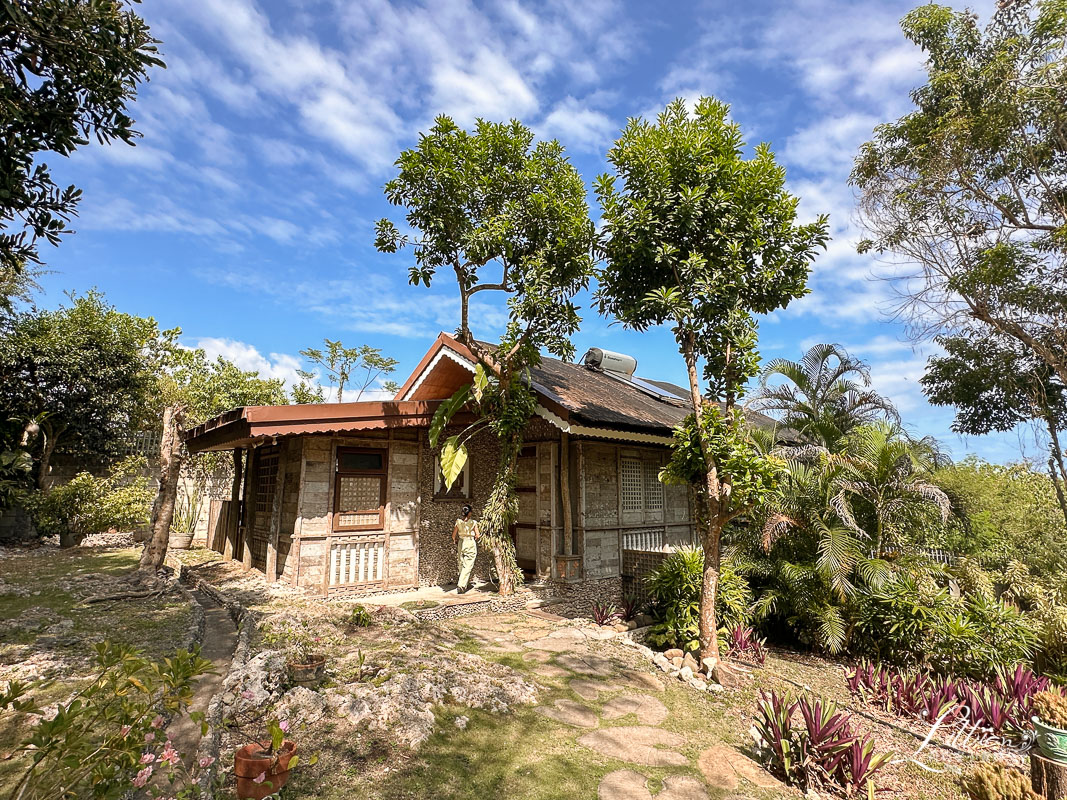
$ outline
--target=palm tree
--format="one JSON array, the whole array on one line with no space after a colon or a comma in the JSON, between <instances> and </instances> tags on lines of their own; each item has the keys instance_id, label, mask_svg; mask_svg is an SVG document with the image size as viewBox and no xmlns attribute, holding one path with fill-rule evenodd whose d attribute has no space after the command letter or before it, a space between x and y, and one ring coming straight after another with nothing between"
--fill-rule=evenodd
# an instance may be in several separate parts
<instances>
[{"instance_id":1,"label":"palm tree","mask_svg":"<svg viewBox=\"0 0 1067 800\"><path fill-rule=\"evenodd\" d=\"M838 439L856 427L884 419L898 421L899 417L891 402L870 388L870 369L864 362L853 358L838 344L817 344L809 349L799 362L776 358L767 364L761 373L759 389L750 404L756 410L780 414L782 423L827 448L832 448ZM776 378L784 378L783 382L774 382Z\"/></svg>"},{"instance_id":2,"label":"palm tree","mask_svg":"<svg viewBox=\"0 0 1067 800\"><path fill-rule=\"evenodd\" d=\"M840 510L842 519L852 530L870 535L873 543L872 555L880 558L886 545L895 543L909 524L916 521L916 512L921 505L932 504L940 511L943 521L947 521L952 508L950 499L942 490L928 480L929 473L946 462L946 458L933 438L913 439L897 424L883 422L856 428L841 440L839 449L844 462L848 464L847 473L839 482L845 501ZM868 523L865 530L857 521L858 516ZM860 500L860 512L855 514L854 505L856 500Z\"/></svg>"}]
</instances>

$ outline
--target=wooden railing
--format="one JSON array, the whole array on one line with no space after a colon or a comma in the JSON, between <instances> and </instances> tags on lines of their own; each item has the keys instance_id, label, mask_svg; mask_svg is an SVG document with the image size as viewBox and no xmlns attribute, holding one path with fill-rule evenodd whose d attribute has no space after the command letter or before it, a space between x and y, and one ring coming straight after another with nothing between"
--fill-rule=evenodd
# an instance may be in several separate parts
<instances>
[{"instance_id":1,"label":"wooden railing","mask_svg":"<svg viewBox=\"0 0 1067 800\"><path fill-rule=\"evenodd\" d=\"M328 587L369 587L384 584L386 577L386 561L387 553L385 533L373 532L368 534L355 535L331 540L328 573Z\"/></svg>"}]
</instances>

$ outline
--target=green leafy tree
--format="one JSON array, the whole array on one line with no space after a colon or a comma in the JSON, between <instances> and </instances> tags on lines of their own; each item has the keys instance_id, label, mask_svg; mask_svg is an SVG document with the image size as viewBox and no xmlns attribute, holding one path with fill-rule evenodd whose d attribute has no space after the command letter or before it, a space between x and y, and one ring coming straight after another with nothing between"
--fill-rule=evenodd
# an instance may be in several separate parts
<instances>
[{"instance_id":1,"label":"green leafy tree","mask_svg":"<svg viewBox=\"0 0 1067 800\"><path fill-rule=\"evenodd\" d=\"M886 418L896 421L899 417L892 403L870 387L870 371L867 364L850 356L839 344L817 344L810 348L799 362L780 358L769 361L760 373L759 387L749 405L761 411L778 414L782 423L822 446L830 448L838 438L858 426Z\"/></svg>"},{"instance_id":2,"label":"green leafy tree","mask_svg":"<svg viewBox=\"0 0 1067 800\"><path fill-rule=\"evenodd\" d=\"M963 434L982 435L995 431L1006 432L1023 423L1035 423L1048 431L1048 468L1062 513L1067 521L1067 467L1060 433L1067 421L1067 398L1063 385L1048 364L1017 342L999 337L984 337L979 330L970 330L967 335L939 337L938 342L945 350L945 355L929 358L926 373L920 381L927 399L934 405L956 407L953 429Z\"/></svg>"},{"instance_id":3,"label":"green leafy tree","mask_svg":"<svg viewBox=\"0 0 1067 800\"><path fill-rule=\"evenodd\" d=\"M592 273L594 228L590 220L583 182L556 140L534 143L534 134L519 122L495 123L479 120L472 133L459 128L449 117L441 116L413 149L404 151L397 160L398 176L385 185L388 201L406 209L406 223L417 235L405 236L386 218L377 223L376 248L389 254L413 244L415 263L409 270L410 283L429 286L440 268L453 272L460 295L460 317L457 336L478 361L477 381L443 406L433 424L434 446L451 415L468 403L476 409L481 422L445 442L441 456L447 480L455 479L466 459L466 440L487 427L501 444L500 465L482 517L482 532L494 553L502 594L510 593L519 574L508 529L517 516L516 467L524 430L536 405L526 377L529 368L539 363L542 348L561 358L573 358L572 336L580 322L573 296L587 286ZM508 324L495 347L476 340L469 323L470 301L478 292L501 292L507 296Z\"/></svg>"},{"instance_id":4,"label":"green leafy tree","mask_svg":"<svg viewBox=\"0 0 1067 800\"><path fill-rule=\"evenodd\" d=\"M220 356L214 361L209 360L203 351L173 348L165 368L157 375L155 412L162 413L163 431L160 452L160 484L152 520L150 539L141 556L139 570L152 575L161 568L165 557L177 501L178 480L187 462L194 481L194 495L207 476L221 469L218 454L199 454L190 461L182 436L183 427L192 427L234 408L253 405L280 405L288 402L283 380L261 378L256 371L245 371Z\"/></svg>"},{"instance_id":5,"label":"green leafy tree","mask_svg":"<svg viewBox=\"0 0 1067 800\"><path fill-rule=\"evenodd\" d=\"M861 192L861 212L870 236L859 248L887 254L914 267L898 283L917 334L953 335L977 329L981 334L1017 344L1045 363L1067 386L1067 196L1063 188L1067 173L1067 106L1062 88L1067 84L1067 14L1063 0L1015 0L999 3L984 30L972 12L928 3L912 11L902 21L903 34L926 53L927 82L911 93L916 108L898 120L879 127L858 154L851 180Z\"/></svg>"},{"instance_id":6,"label":"green leafy tree","mask_svg":"<svg viewBox=\"0 0 1067 800\"><path fill-rule=\"evenodd\" d=\"M0 333L0 406L7 416L21 419L36 436L26 444L32 446L37 465L37 487L45 488L53 452L58 448L78 456L117 456L131 431L146 424L154 399L158 372L178 332L160 331L155 320L126 314L109 305L100 293L92 291L83 296L71 296L70 304L49 312L31 308L15 315Z\"/></svg>"},{"instance_id":7,"label":"green leafy tree","mask_svg":"<svg viewBox=\"0 0 1067 800\"><path fill-rule=\"evenodd\" d=\"M47 493L37 493L26 496L25 502L37 532L43 536L58 536L61 548L76 546L87 536L112 530L129 531L148 522L151 504L154 492L149 486L144 457L127 459L117 464L106 477L97 477L88 472L80 472L71 480Z\"/></svg>"},{"instance_id":8,"label":"green leafy tree","mask_svg":"<svg viewBox=\"0 0 1067 800\"><path fill-rule=\"evenodd\" d=\"M690 116L682 99L669 104L656 123L632 118L607 156L613 172L598 177L595 189L603 208L605 265L596 297L601 309L637 331L669 323L686 363L694 416L676 436L674 478L694 481L699 490L704 565L699 632L701 657L718 657L715 600L720 568L722 530L729 521L759 506L773 489L779 465L760 454L744 431L743 418L734 405L758 369L756 313L770 313L804 294L811 259L828 238L826 217L807 225L796 225L797 200L784 189L785 174L766 144L758 145L752 158L744 158L740 127L728 119L728 106L705 96ZM723 413L713 401L723 401Z\"/></svg>"},{"instance_id":9,"label":"green leafy tree","mask_svg":"<svg viewBox=\"0 0 1067 800\"><path fill-rule=\"evenodd\" d=\"M871 554L878 559L889 548L897 548L906 543L907 530L916 520L917 507L927 503L936 506L945 522L952 511L951 500L931 479L931 472L946 461L934 441L928 438L917 440L911 437L896 424L881 423L856 429L843 440L842 452L848 464L848 471L840 483L848 501L840 505L839 513L847 526L871 540Z\"/></svg>"},{"instance_id":10,"label":"green leafy tree","mask_svg":"<svg viewBox=\"0 0 1067 800\"><path fill-rule=\"evenodd\" d=\"M930 479L953 499L966 526L949 530L948 543L959 552L1002 560L1018 558L1040 575L1056 575L1067 567L1067 527L1059 510L1054 486L1048 476L1035 470L1027 463L1004 465L989 463L974 456L969 456L961 461L938 469Z\"/></svg>"},{"instance_id":11,"label":"green leafy tree","mask_svg":"<svg viewBox=\"0 0 1067 800\"><path fill-rule=\"evenodd\" d=\"M352 381L356 392L355 400L359 401L363 394L375 381L383 376L393 374L399 361L381 354L381 349L365 345L352 348L345 347L340 340L324 339L325 349L310 348L300 351L303 357L325 369L330 380L337 388L337 402L343 402L343 391ZM296 402L307 402L310 398L318 396L309 384L317 377L313 372L302 370L298 373L305 382L297 386L301 400ZM382 386L388 391L391 387L395 393L396 384L387 380Z\"/></svg>"},{"instance_id":12,"label":"green leafy tree","mask_svg":"<svg viewBox=\"0 0 1067 800\"><path fill-rule=\"evenodd\" d=\"M126 110L152 67L163 66L146 23L122 0L8 0L0 5L0 128L4 133L0 147L0 291L28 264L41 264L36 244L42 239L56 245L75 211L82 192L74 186L62 189L53 182L49 168L38 156L49 152L66 157L93 138L102 143L120 141L130 145L138 135Z\"/></svg>"}]
</instances>

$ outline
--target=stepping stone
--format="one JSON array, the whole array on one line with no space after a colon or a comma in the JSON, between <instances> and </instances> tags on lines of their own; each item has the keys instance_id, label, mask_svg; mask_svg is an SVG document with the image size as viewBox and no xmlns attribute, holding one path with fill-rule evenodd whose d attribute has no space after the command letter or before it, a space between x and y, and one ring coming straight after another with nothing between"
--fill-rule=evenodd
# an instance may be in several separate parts
<instances>
[{"instance_id":1,"label":"stepping stone","mask_svg":"<svg viewBox=\"0 0 1067 800\"><path fill-rule=\"evenodd\" d=\"M557 658L556 663L574 672L582 675L606 678L613 677L616 673L616 668L610 660L596 655L576 653L568 653Z\"/></svg>"},{"instance_id":2,"label":"stepping stone","mask_svg":"<svg viewBox=\"0 0 1067 800\"><path fill-rule=\"evenodd\" d=\"M635 670L624 670L620 682L633 688L643 690L649 690L659 692L664 692L664 687L662 681L655 675Z\"/></svg>"},{"instance_id":3,"label":"stepping stone","mask_svg":"<svg viewBox=\"0 0 1067 800\"><path fill-rule=\"evenodd\" d=\"M562 723L577 727L590 728L595 728L598 723L597 715L593 710L572 700L562 699L555 701L554 707L539 706L533 709L538 713Z\"/></svg>"},{"instance_id":4,"label":"stepping stone","mask_svg":"<svg viewBox=\"0 0 1067 800\"><path fill-rule=\"evenodd\" d=\"M732 765L734 749L724 746L714 746L702 752L698 758L698 768L712 788L729 792L735 790L738 786L739 781L737 773Z\"/></svg>"},{"instance_id":5,"label":"stepping stone","mask_svg":"<svg viewBox=\"0 0 1067 800\"><path fill-rule=\"evenodd\" d=\"M642 775L631 770L620 770L607 774L601 781L598 791L598 800L653 800L653 796L647 787L647 779ZM655 796L655 800L708 800L708 794L699 780L689 776L672 776L665 778L663 790Z\"/></svg>"},{"instance_id":6,"label":"stepping stone","mask_svg":"<svg viewBox=\"0 0 1067 800\"><path fill-rule=\"evenodd\" d=\"M584 678L573 678L569 683L569 688L585 700L590 701L595 701L600 692L611 689L602 683Z\"/></svg>"},{"instance_id":7,"label":"stepping stone","mask_svg":"<svg viewBox=\"0 0 1067 800\"><path fill-rule=\"evenodd\" d=\"M740 777L759 788L784 790L784 786L780 781L756 762L733 748L723 745L717 745L702 752L698 758L698 767L710 785L729 791L736 789Z\"/></svg>"},{"instance_id":8,"label":"stepping stone","mask_svg":"<svg viewBox=\"0 0 1067 800\"><path fill-rule=\"evenodd\" d=\"M553 679L569 677L573 674L565 669L554 664L544 663L535 667L533 671L540 676Z\"/></svg>"},{"instance_id":9,"label":"stepping stone","mask_svg":"<svg viewBox=\"0 0 1067 800\"><path fill-rule=\"evenodd\" d=\"M633 763L651 766L682 766L688 763L685 756L677 752L661 748L676 748L685 745L684 737L676 733L646 726L603 728L586 734L577 739L579 743L606 756Z\"/></svg>"},{"instance_id":10,"label":"stepping stone","mask_svg":"<svg viewBox=\"0 0 1067 800\"><path fill-rule=\"evenodd\" d=\"M609 720L617 719L630 714L635 714L641 723L653 726L662 724L668 716L668 710L659 700L645 695L623 694L608 701L604 706L601 713L602 718Z\"/></svg>"},{"instance_id":11,"label":"stepping stone","mask_svg":"<svg viewBox=\"0 0 1067 800\"><path fill-rule=\"evenodd\" d=\"M565 629L556 630L548 634L546 638L557 639L584 640L585 636L582 630L574 628L563 628Z\"/></svg>"},{"instance_id":12,"label":"stepping stone","mask_svg":"<svg viewBox=\"0 0 1067 800\"><path fill-rule=\"evenodd\" d=\"M545 637L534 641L526 642L524 646L529 649L560 653L568 652L572 652L579 646L579 642L572 639L568 639Z\"/></svg>"},{"instance_id":13,"label":"stepping stone","mask_svg":"<svg viewBox=\"0 0 1067 800\"><path fill-rule=\"evenodd\" d=\"M532 650L524 653L522 657L523 661L545 663L551 660L553 657L549 652L537 650Z\"/></svg>"},{"instance_id":14,"label":"stepping stone","mask_svg":"<svg viewBox=\"0 0 1067 800\"><path fill-rule=\"evenodd\" d=\"M515 653L524 652L522 648L513 642L505 640L499 640L486 645L486 649L499 653Z\"/></svg>"}]
</instances>

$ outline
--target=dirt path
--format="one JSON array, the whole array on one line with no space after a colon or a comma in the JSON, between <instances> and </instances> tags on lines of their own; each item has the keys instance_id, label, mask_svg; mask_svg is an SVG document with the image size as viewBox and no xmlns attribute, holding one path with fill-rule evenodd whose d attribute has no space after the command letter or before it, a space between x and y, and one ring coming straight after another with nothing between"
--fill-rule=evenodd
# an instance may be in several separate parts
<instances>
[{"instance_id":1,"label":"dirt path","mask_svg":"<svg viewBox=\"0 0 1067 800\"><path fill-rule=\"evenodd\" d=\"M236 648L237 640L237 630L227 610L213 601L209 596L197 590L192 594L205 611L205 628L201 656L213 663L214 673L203 676L198 683L190 709L191 712L206 712L210 701L220 689ZM191 756L196 753L200 740L200 724L191 720L189 715L182 715L168 726L167 733L179 753Z\"/></svg>"}]
</instances>

